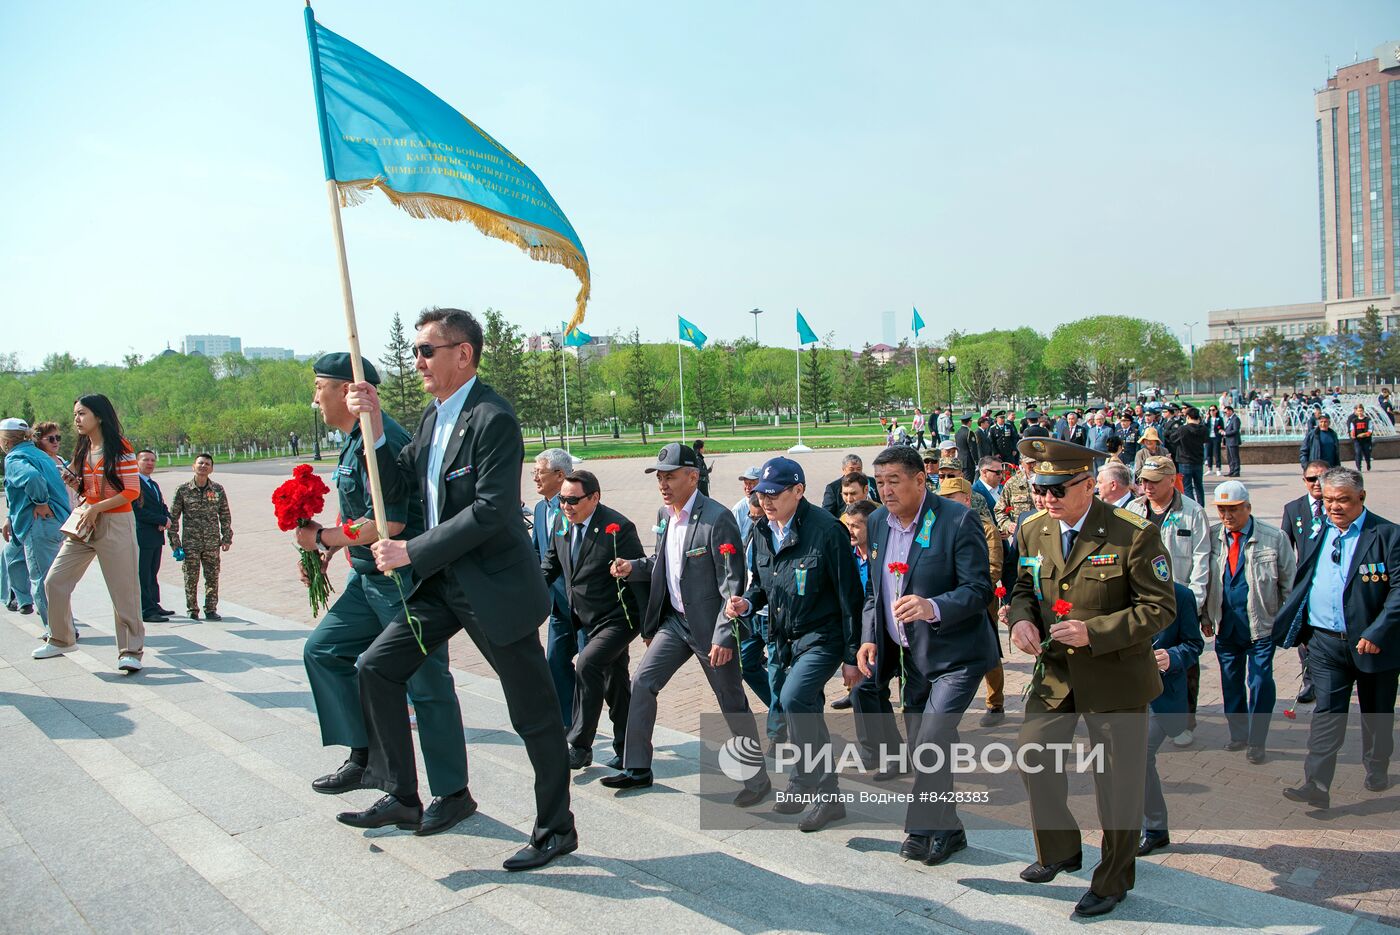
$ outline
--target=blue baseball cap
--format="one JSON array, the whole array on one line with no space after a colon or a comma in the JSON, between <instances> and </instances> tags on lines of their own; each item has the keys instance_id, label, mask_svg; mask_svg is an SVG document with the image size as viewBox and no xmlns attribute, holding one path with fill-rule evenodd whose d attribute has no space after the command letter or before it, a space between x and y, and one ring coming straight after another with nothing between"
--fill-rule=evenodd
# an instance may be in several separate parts
<instances>
[{"instance_id":1,"label":"blue baseball cap","mask_svg":"<svg viewBox=\"0 0 1400 935\"><path fill-rule=\"evenodd\" d=\"M760 472L760 478L754 489L759 494L778 494L800 483L805 484L805 475L803 469L796 461L783 457L776 457L766 461Z\"/></svg>"}]
</instances>

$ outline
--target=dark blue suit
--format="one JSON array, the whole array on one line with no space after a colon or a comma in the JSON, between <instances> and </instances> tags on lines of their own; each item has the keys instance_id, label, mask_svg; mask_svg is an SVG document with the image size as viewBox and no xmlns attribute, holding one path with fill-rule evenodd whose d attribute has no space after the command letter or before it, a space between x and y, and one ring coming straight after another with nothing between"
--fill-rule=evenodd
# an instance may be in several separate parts
<instances>
[{"instance_id":1,"label":"dark blue suit","mask_svg":"<svg viewBox=\"0 0 1400 935\"><path fill-rule=\"evenodd\" d=\"M1166 738L1180 733L1186 729L1188 711L1187 670L1197 663L1204 646L1195 600L1190 589L1181 584L1174 584L1177 612L1172 623L1153 638L1153 650L1166 650L1170 660L1168 670L1160 673L1163 686L1162 694L1150 702L1151 716L1149 729L1144 807L1144 829L1161 833L1167 830L1167 809L1156 764L1156 755Z\"/></svg>"},{"instance_id":2,"label":"dark blue suit","mask_svg":"<svg viewBox=\"0 0 1400 935\"><path fill-rule=\"evenodd\" d=\"M1318 563L1330 561L1332 549L1320 547L1327 540L1327 525L1312 539L1303 540L1292 592L1275 619L1273 637L1276 645L1288 647L1307 642L1309 649L1309 665L1317 701L1311 726L1304 768L1306 780L1328 790L1335 774L1336 756L1344 742L1353 684L1362 714L1362 759L1368 776L1377 778L1386 775L1394 746L1394 709L1400 669L1400 589L1395 575L1400 572L1400 527L1373 513L1367 512L1344 580L1343 601L1344 636L1313 628L1308 621L1309 600ZM1380 653L1360 654L1355 645L1363 638L1379 646ZM1361 566L1384 570L1379 573L1357 574Z\"/></svg>"},{"instance_id":3,"label":"dark blue suit","mask_svg":"<svg viewBox=\"0 0 1400 935\"><path fill-rule=\"evenodd\" d=\"M861 641L877 646L876 677L865 679L852 695L861 742L868 756L881 756L884 749L900 744L890 701L889 681L900 673L907 728L913 744L937 744L945 749L958 739L957 726L987 672L999 665L998 641L987 611L993 590L985 534L978 515L961 504L927 493L915 519L915 537L906 559L910 571L901 578L902 594L924 597L937 605L939 621L906 623L908 648L903 650L888 634L883 578L888 561L889 511L883 506L869 518L870 567ZM962 828L951 802L919 802L920 793L951 793L953 776L945 769L935 772L918 770L914 786L915 799L906 816L906 831L923 835ZM927 547L919 545L918 536L930 511L933 515Z\"/></svg>"},{"instance_id":4,"label":"dark blue suit","mask_svg":"<svg viewBox=\"0 0 1400 935\"><path fill-rule=\"evenodd\" d=\"M576 672L573 660L584 644L587 635L582 631L576 632L569 607L565 581L562 574L550 584L551 606L545 649L550 672L560 704L563 722L566 729L572 726L573 701L576 682ZM545 500L541 500L534 506L533 539L537 554L542 559L553 550L550 538L556 530L550 527ZM562 510L555 508L555 527L559 526Z\"/></svg>"},{"instance_id":5,"label":"dark blue suit","mask_svg":"<svg viewBox=\"0 0 1400 935\"><path fill-rule=\"evenodd\" d=\"M160 593L157 576L166 535L159 528L170 521L170 512L158 485L152 478L142 475L140 481L141 496L133 505L133 510L138 548L138 576L140 585L142 616L158 613Z\"/></svg>"}]
</instances>

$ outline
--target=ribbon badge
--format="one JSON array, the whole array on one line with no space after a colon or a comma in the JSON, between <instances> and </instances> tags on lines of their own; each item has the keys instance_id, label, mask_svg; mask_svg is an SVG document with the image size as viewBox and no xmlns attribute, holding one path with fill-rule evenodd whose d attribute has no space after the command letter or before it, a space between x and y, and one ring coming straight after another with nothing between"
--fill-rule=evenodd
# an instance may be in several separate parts
<instances>
[{"instance_id":1,"label":"ribbon badge","mask_svg":"<svg viewBox=\"0 0 1400 935\"><path fill-rule=\"evenodd\" d=\"M795 570L795 577L798 596L804 596L807 577L807 569L803 568L799 568Z\"/></svg>"},{"instance_id":2,"label":"ribbon badge","mask_svg":"<svg viewBox=\"0 0 1400 935\"><path fill-rule=\"evenodd\" d=\"M916 542L923 548L928 548L930 544L930 536L936 517L934 510L930 509L926 511L919 533L916 538Z\"/></svg>"},{"instance_id":3,"label":"ribbon badge","mask_svg":"<svg viewBox=\"0 0 1400 935\"><path fill-rule=\"evenodd\" d=\"M1029 556L1024 556L1020 557L1019 562L1020 567L1026 568L1030 568L1033 578L1033 585L1035 596L1038 601L1043 599L1040 577L1040 571L1043 559L1039 554L1033 557Z\"/></svg>"}]
</instances>

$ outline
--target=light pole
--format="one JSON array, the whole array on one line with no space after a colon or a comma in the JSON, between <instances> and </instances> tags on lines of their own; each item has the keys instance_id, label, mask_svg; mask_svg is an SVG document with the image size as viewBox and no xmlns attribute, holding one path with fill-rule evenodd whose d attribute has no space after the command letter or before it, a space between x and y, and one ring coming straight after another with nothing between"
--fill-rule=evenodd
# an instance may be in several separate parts
<instances>
[{"instance_id":1,"label":"light pole","mask_svg":"<svg viewBox=\"0 0 1400 935\"><path fill-rule=\"evenodd\" d=\"M954 355L938 356L937 361L939 370L946 375L948 394L948 405L951 410L954 404L952 376L957 371L957 357Z\"/></svg>"},{"instance_id":2,"label":"light pole","mask_svg":"<svg viewBox=\"0 0 1400 935\"><path fill-rule=\"evenodd\" d=\"M319 462L322 458L320 445L319 418L319 406L314 403L311 406L313 414L313 428L312 432L313 444L313 460Z\"/></svg>"},{"instance_id":3,"label":"light pole","mask_svg":"<svg viewBox=\"0 0 1400 935\"><path fill-rule=\"evenodd\" d=\"M1193 328L1201 323L1198 321L1185 324L1188 332L1188 344L1190 359L1190 368L1191 394L1194 396L1196 392L1194 377L1194 351Z\"/></svg>"},{"instance_id":4,"label":"light pole","mask_svg":"<svg viewBox=\"0 0 1400 935\"><path fill-rule=\"evenodd\" d=\"M618 393L614 390L610 390L610 394L612 406L613 418L613 436L615 440L620 438L618 422L616 398Z\"/></svg>"},{"instance_id":5,"label":"light pole","mask_svg":"<svg viewBox=\"0 0 1400 935\"><path fill-rule=\"evenodd\" d=\"M758 344L758 316L762 314L763 310L756 308L749 310L749 313L754 317L755 335L755 344Z\"/></svg>"}]
</instances>

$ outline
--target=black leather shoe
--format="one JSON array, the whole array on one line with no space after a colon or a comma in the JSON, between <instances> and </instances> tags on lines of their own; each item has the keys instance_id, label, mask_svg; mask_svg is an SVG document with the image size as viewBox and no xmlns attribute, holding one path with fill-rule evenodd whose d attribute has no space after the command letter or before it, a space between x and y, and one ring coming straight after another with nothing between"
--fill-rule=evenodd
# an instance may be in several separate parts
<instances>
[{"instance_id":1,"label":"black leather shoe","mask_svg":"<svg viewBox=\"0 0 1400 935\"><path fill-rule=\"evenodd\" d=\"M1296 703L1309 704L1315 702L1315 691L1310 687L1299 693L1296 697Z\"/></svg>"},{"instance_id":2,"label":"black leather shoe","mask_svg":"<svg viewBox=\"0 0 1400 935\"><path fill-rule=\"evenodd\" d=\"M349 826L370 829L393 825L402 830L415 830L419 828L422 816L422 806L411 806L403 804L394 795L385 795L367 810L356 812L344 812L337 814L336 820Z\"/></svg>"},{"instance_id":3,"label":"black leather shoe","mask_svg":"<svg viewBox=\"0 0 1400 935\"><path fill-rule=\"evenodd\" d=\"M1330 794L1311 782L1306 782L1297 788L1288 788L1283 791L1283 796L1291 801L1304 803L1318 809L1330 809Z\"/></svg>"},{"instance_id":4,"label":"black leather shoe","mask_svg":"<svg viewBox=\"0 0 1400 935\"><path fill-rule=\"evenodd\" d=\"M775 802L772 810L777 814L790 815L803 813L809 805L801 800L801 794L794 791L790 786L782 800Z\"/></svg>"},{"instance_id":5,"label":"black leather shoe","mask_svg":"<svg viewBox=\"0 0 1400 935\"><path fill-rule=\"evenodd\" d=\"M620 791L634 789L646 788L651 786L654 780L652 770L625 770L619 774L601 778L601 784L606 787L616 789Z\"/></svg>"},{"instance_id":6,"label":"black leather shoe","mask_svg":"<svg viewBox=\"0 0 1400 935\"><path fill-rule=\"evenodd\" d=\"M19 606L18 601L13 599L6 602L6 609L12 612L18 612Z\"/></svg>"},{"instance_id":7,"label":"black leather shoe","mask_svg":"<svg viewBox=\"0 0 1400 935\"><path fill-rule=\"evenodd\" d=\"M333 795L355 790L373 788L363 782L365 768L347 759L344 764L335 771L313 780L311 784L314 791L324 794Z\"/></svg>"},{"instance_id":8,"label":"black leather shoe","mask_svg":"<svg viewBox=\"0 0 1400 935\"><path fill-rule=\"evenodd\" d=\"M204 614L205 618L211 621L218 621L222 620L222 616L214 611L206 610Z\"/></svg>"},{"instance_id":9,"label":"black leather shoe","mask_svg":"<svg viewBox=\"0 0 1400 935\"><path fill-rule=\"evenodd\" d=\"M175 616L175 612L164 608L158 605L155 609L156 612L164 616L170 617L171 616Z\"/></svg>"},{"instance_id":10,"label":"black leather shoe","mask_svg":"<svg viewBox=\"0 0 1400 935\"><path fill-rule=\"evenodd\" d=\"M931 866L939 864L947 860L955 853L968 847L965 831L961 830L939 833L933 837L928 855L923 862Z\"/></svg>"},{"instance_id":11,"label":"black leather shoe","mask_svg":"<svg viewBox=\"0 0 1400 935\"><path fill-rule=\"evenodd\" d=\"M772 790L772 782L766 782L760 787L752 788L746 787L737 794L733 801L734 806L740 808L750 808L766 799Z\"/></svg>"},{"instance_id":12,"label":"black leather shoe","mask_svg":"<svg viewBox=\"0 0 1400 935\"><path fill-rule=\"evenodd\" d=\"M623 762L622 755L619 753L610 758L604 765L606 768L614 770L623 770Z\"/></svg>"},{"instance_id":13,"label":"black leather shoe","mask_svg":"<svg viewBox=\"0 0 1400 935\"><path fill-rule=\"evenodd\" d=\"M35 606L31 603L30 603L20 605L19 612L22 615L32 615L35 611Z\"/></svg>"},{"instance_id":14,"label":"black leather shoe","mask_svg":"<svg viewBox=\"0 0 1400 935\"><path fill-rule=\"evenodd\" d=\"M906 837L900 849L900 857L906 860L925 861L928 857L931 851L933 840L931 835L911 834Z\"/></svg>"},{"instance_id":15,"label":"black leather shoe","mask_svg":"<svg viewBox=\"0 0 1400 935\"><path fill-rule=\"evenodd\" d=\"M580 770L585 768L592 764L593 759L592 750L587 748L581 748L570 745L568 753L570 770Z\"/></svg>"},{"instance_id":16,"label":"black leather shoe","mask_svg":"<svg viewBox=\"0 0 1400 935\"><path fill-rule=\"evenodd\" d=\"M1246 758L1249 763L1254 764L1260 764L1264 763L1267 757L1265 747L1261 746L1252 746L1247 749Z\"/></svg>"},{"instance_id":17,"label":"black leather shoe","mask_svg":"<svg viewBox=\"0 0 1400 935\"><path fill-rule=\"evenodd\" d=\"M1137 854L1140 857L1146 856L1155 851L1170 845L1169 833L1165 831L1158 832L1150 831L1144 831L1140 839Z\"/></svg>"},{"instance_id":18,"label":"black leather shoe","mask_svg":"<svg viewBox=\"0 0 1400 935\"><path fill-rule=\"evenodd\" d=\"M1044 883L1052 881L1060 872L1075 872L1082 869L1082 852L1073 857L1047 866L1037 861L1021 871L1019 875L1022 880L1033 883Z\"/></svg>"},{"instance_id":19,"label":"black leather shoe","mask_svg":"<svg viewBox=\"0 0 1400 935\"><path fill-rule=\"evenodd\" d=\"M1003 708L989 708L979 720L979 726L986 728L996 726L1002 723L1005 719L1005 713Z\"/></svg>"},{"instance_id":20,"label":"black leather shoe","mask_svg":"<svg viewBox=\"0 0 1400 935\"><path fill-rule=\"evenodd\" d=\"M1075 906L1074 915L1088 917L1102 915L1111 911L1124 898L1122 894L1104 897L1098 896L1089 889Z\"/></svg>"},{"instance_id":21,"label":"black leather shoe","mask_svg":"<svg viewBox=\"0 0 1400 935\"><path fill-rule=\"evenodd\" d=\"M1381 775L1367 776L1364 782L1364 786L1367 791L1376 792L1381 792L1387 790L1391 784L1388 774L1379 774Z\"/></svg>"},{"instance_id":22,"label":"black leather shoe","mask_svg":"<svg viewBox=\"0 0 1400 935\"><path fill-rule=\"evenodd\" d=\"M849 692L847 695L832 702L830 706L833 710L848 710L852 708L852 701Z\"/></svg>"},{"instance_id":23,"label":"black leather shoe","mask_svg":"<svg viewBox=\"0 0 1400 935\"><path fill-rule=\"evenodd\" d=\"M168 622L168 617L153 613L143 614L143 622L154 623L161 623Z\"/></svg>"},{"instance_id":24,"label":"black leather shoe","mask_svg":"<svg viewBox=\"0 0 1400 935\"><path fill-rule=\"evenodd\" d=\"M575 828L562 835L552 833L538 845L533 841L502 864L506 871L518 871L542 867L559 857L577 850L578 842Z\"/></svg>"},{"instance_id":25,"label":"black leather shoe","mask_svg":"<svg viewBox=\"0 0 1400 935\"><path fill-rule=\"evenodd\" d=\"M462 793L456 795L435 797L424 812L420 825L414 835L425 836L441 833L450 829L476 812L477 804L468 791L464 789Z\"/></svg>"},{"instance_id":26,"label":"black leather shoe","mask_svg":"<svg viewBox=\"0 0 1400 935\"><path fill-rule=\"evenodd\" d=\"M1246 749L1247 745L1246 741L1240 740L1230 740L1224 747L1225 750L1229 752L1237 752Z\"/></svg>"},{"instance_id":27,"label":"black leather shoe","mask_svg":"<svg viewBox=\"0 0 1400 935\"><path fill-rule=\"evenodd\" d=\"M809 833L818 831L835 821L845 818L847 813L844 804L838 801L819 801L806 811L799 822L799 830L805 833Z\"/></svg>"}]
</instances>

